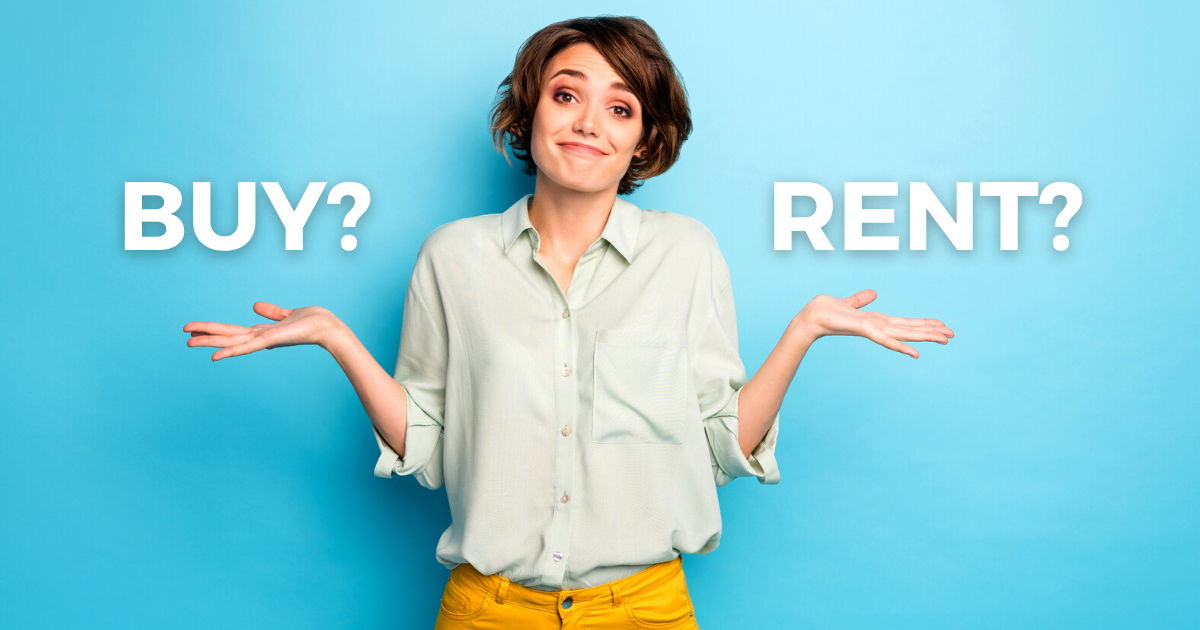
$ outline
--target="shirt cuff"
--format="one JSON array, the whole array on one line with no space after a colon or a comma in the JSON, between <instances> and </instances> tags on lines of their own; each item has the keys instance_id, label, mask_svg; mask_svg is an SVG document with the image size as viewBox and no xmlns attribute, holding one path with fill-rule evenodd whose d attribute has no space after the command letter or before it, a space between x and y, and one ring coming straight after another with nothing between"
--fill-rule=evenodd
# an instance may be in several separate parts
<instances>
[{"instance_id":1,"label":"shirt cuff","mask_svg":"<svg viewBox=\"0 0 1200 630\"><path fill-rule=\"evenodd\" d=\"M738 400L741 392L740 388L723 410L705 421L705 429L713 461L714 478L718 487L724 486L737 477L756 476L761 484L779 484L780 474L775 456L779 417L777 413L763 438L748 458L743 455L738 440Z\"/></svg>"},{"instance_id":2,"label":"shirt cuff","mask_svg":"<svg viewBox=\"0 0 1200 630\"><path fill-rule=\"evenodd\" d=\"M443 486L442 445L443 427L422 410L408 396L407 417L408 424L404 442L406 455L403 459L390 447L372 423L372 430L380 450L380 455L375 465L374 476L390 479L394 475L413 475L421 485L432 490Z\"/></svg>"}]
</instances>

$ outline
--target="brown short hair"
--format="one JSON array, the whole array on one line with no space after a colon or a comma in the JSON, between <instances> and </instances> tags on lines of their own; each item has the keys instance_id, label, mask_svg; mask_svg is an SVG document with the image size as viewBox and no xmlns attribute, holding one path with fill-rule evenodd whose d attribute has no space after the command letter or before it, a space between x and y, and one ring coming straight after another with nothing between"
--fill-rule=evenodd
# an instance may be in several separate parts
<instances>
[{"instance_id":1,"label":"brown short hair","mask_svg":"<svg viewBox=\"0 0 1200 630\"><path fill-rule=\"evenodd\" d=\"M524 42L518 52L512 73L501 82L491 116L491 128L495 147L508 158L503 146L507 139L515 157L523 161L526 174L536 174L536 166L530 154L530 144L533 115L540 98L542 73L552 56L571 45L584 42L593 45L630 87L641 104L643 112L643 131L641 144L646 149L641 157L634 156L618 187L618 194L628 194L649 178L666 172L679 157L681 147L691 131L692 125L685 87L679 74L654 30L643 20L633 17L600 16L592 18L580 18L554 23L540 30Z\"/></svg>"}]
</instances>

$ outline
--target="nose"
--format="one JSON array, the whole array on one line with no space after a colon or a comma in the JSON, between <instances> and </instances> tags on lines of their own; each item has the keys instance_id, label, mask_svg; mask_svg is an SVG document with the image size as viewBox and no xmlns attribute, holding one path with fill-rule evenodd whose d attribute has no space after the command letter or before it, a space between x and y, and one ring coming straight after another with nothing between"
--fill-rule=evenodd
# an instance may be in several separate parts
<instances>
[{"instance_id":1,"label":"nose","mask_svg":"<svg viewBox=\"0 0 1200 630\"><path fill-rule=\"evenodd\" d=\"M575 132L595 137L599 136L598 117L601 113L598 106L588 102L584 107L577 108L577 114L573 128Z\"/></svg>"}]
</instances>

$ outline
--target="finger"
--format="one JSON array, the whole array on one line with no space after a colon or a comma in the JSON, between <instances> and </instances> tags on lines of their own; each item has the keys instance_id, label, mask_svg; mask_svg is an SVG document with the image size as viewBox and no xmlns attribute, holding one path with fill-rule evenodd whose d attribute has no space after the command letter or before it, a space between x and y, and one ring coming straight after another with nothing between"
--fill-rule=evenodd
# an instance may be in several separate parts
<instances>
[{"instance_id":1,"label":"finger","mask_svg":"<svg viewBox=\"0 0 1200 630\"><path fill-rule=\"evenodd\" d=\"M884 329L884 333L896 339L906 341L930 341L944 344L948 343L948 337L938 332L932 330L906 327L900 326L888 326Z\"/></svg>"},{"instance_id":2,"label":"finger","mask_svg":"<svg viewBox=\"0 0 1200 630\"><path fill-rule=\"evenodd\" d=\"M260 301L255 303L253 308L256 313L273 320L277 321L287 318L291 313L293 309L285 309L270 303Z\"/></svg>"},{"instance_id":3,"label":"finger","mask_svg":"<svg viewBox=\"0 0 1200 630\"><path fill-rule=\"evenodd\" d=\"M949 338L954 338L954 332L939 320L924 318L907 318L878 314L890 325L895 325L924 330L932 330L940 333ZM876 315L876 313L868 313L871 315Z\"/></svg>"},{"instance_id":4,"label":"finger","mask_svg":"<svg viewBox=\"0 0 1200 630\"><path fill-rule=\"evenodd\" d=\"M899 328L914 330L918 330L924 332L933 332L944 337L949 338L954 336L954 331L949 329L945 326L941 326L929 324L925 324L909 325L888 323L887 326L899 326Z\"/></svg>"},{"instance_id":5,"label":"finger","mask_svg":"<svg viewBox=\"0 0 1200 630\"><path fill-rule=\"evenodd\" d=\"M949 328L943 325L924 325L922 326L908 326L906 327L924 330L929 330L937 332L949 338L954 337L954 332Z\"/></svg>"},{"instance_id":6,"label":"finger","mask_svg":"<svg viewBox=\"0 0 1200 630\"><path fill-rule=\"evenodd\" d=\"M877 296L876 291L868 289L866 290L860 291L844 300L852 307L857 309L873 301Z\"/></svg>"},{"instance_id":7,"label":"finger","mask_svg":"<svg viewBox=\"0 0 1200 630\"><path fill-rule=\"evenodd\" d=\"M236 325L214 322L194 321L196 322L190 322L184 326L183 331L192 333L226 335L243 334L249 330L245 327Z\"/></svg>"},{"instance_id":8,"label":"finger","mask_svg":"<svg viewBox=\"0 0 1200 630\"><path fill-rule=\"evenodd\" d=\"M915 358L919 357L918 352L911 347L883 333L876 329L868 328L864 333L866 337L883 346L901 353L906 354Z\"/></svg>"},{"instance_id":9,"label":"finger","mask_svg":"<svg viewBox=\"0 0 1200 630\"><path fill-rule=\"evenodd\" d=\"M218 347L223 348L240 344L249 341L254 335L247 334L245 335L222 336L218 335L207 335L195 337L188 340L187 345L190 347Z\"/></svg>"},{"instance_id":10,"label":"finger","mask_svg":"<svg viewBox=\"0 0 1200 630\"><path fill-rule=\"evenodd\" d=\"M930 326L936 326L945 327L944 323L937 319L919 318L907 318L891 316L887 316L888 323L913 327L925 325Z\"/></svg>"},{"instance_id":11,"label":"finger","mask_svg":"<svg viewBox=\"0 0 1200 630\"><path fill-rule=\"evenodd\" d=\"M275 324L265 324L246 328L242 328L242 333L234 332L231 334L250 334L259 329L269 326L273 326ZM204 332L194 331L190 333L192 337L201 336L208 336L211 334Z\"/></svg>"},{"instance_id":12,"label":"finger","mask_svg":"<svg viewBox=\"0 0 1200 630\"><path fill-rule=\"evenodd\" d=\"M222 349L212 356L213 361L234 356L240 356L264 349L271 345L266 335L259 335L243 343Z\"/></svg>"},{"instance_id":13,"label":"finger","mask_svg":"<svg viewBox=\"0 0 1200 630\"><path fill-rule=\"evenodd\" d=\"M211 335L206 332L192 331L192 336L195 337L213 337L217 335Z\"/></svg>"}]
</instances>

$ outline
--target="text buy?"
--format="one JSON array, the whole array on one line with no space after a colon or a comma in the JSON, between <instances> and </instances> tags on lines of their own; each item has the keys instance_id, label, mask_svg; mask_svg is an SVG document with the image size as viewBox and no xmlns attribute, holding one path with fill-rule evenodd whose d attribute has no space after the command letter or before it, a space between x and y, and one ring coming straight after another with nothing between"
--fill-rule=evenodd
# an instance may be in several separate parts
<instances>
[{"instance_id":1,"label":"text buy?","mask_svg":"<svg viewBox=\"0 0 1200 630\"><path fill-rule=\"evenodd\" d=\"M164 250L177 246L182 240L185 232L183 222L174 214L181 206L183 196L175 186L162 182L125 182L125 250ZM216 234L211 225L211 195L209 182L193 182L193 226L198 239L210 249L221 251L237 250L248 242L255 231L256 182L238 182L238 223L233 233L226 236ZM303 250L303 229L327 182L311 182L298 203L293 207L277 182L261 182L285 229L285 249L290 250ZM370 193L364 185L353 182L342 182L332 187L327 198L328 204L340 204L345 197L353 197L354 203L343 221L343 227L352 228L370 205ZM156 222L165 225L165 233L157 236L143 236L143 223ZM145 209L144 199L147 195L163 198L163 207ZM357 238L348 234L341 239L343 250L353 250L357 245Z\"/></svg>"}]
</instances>

